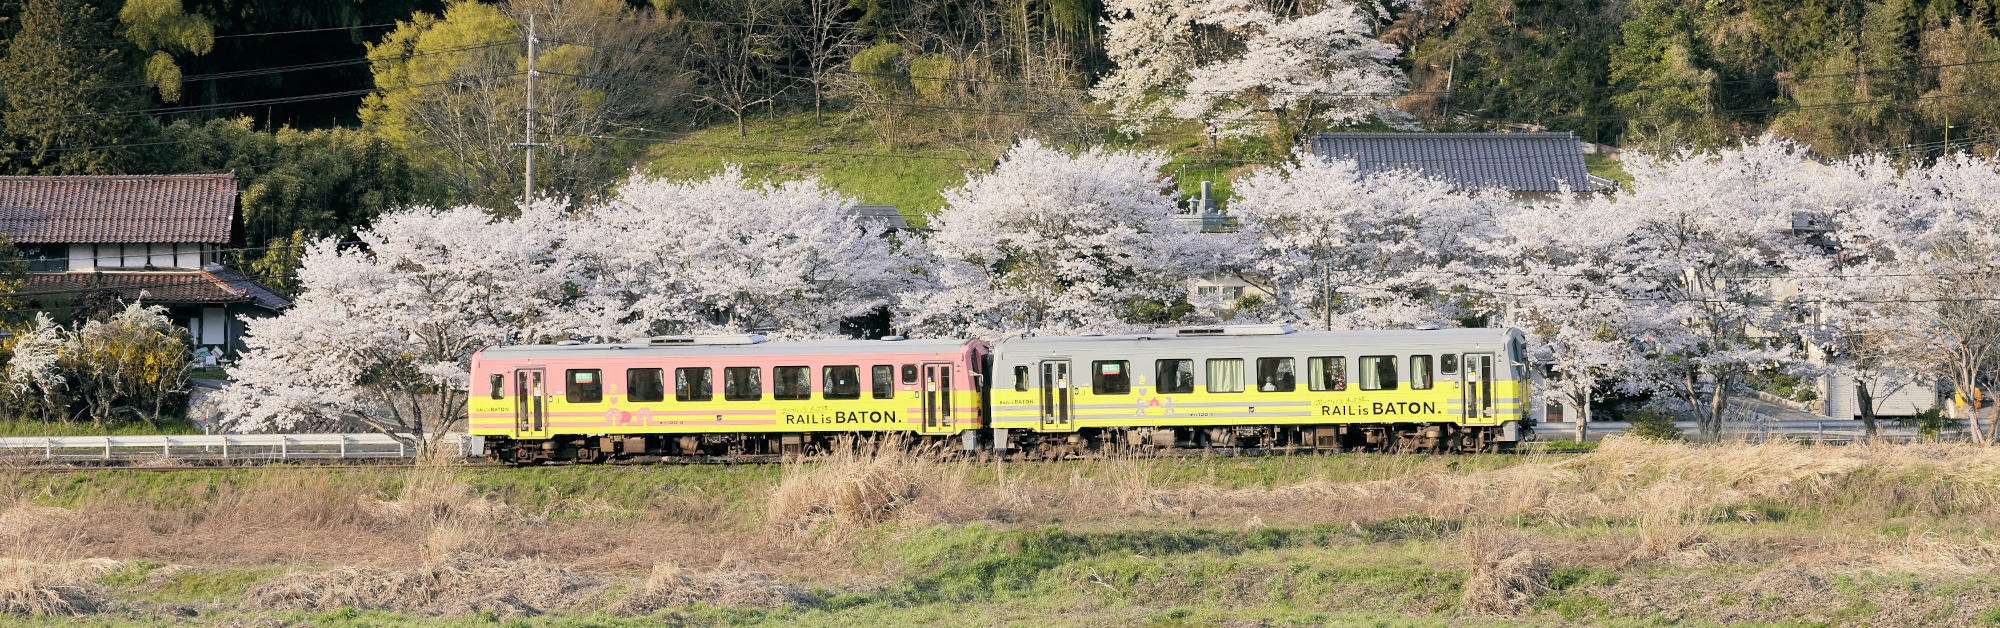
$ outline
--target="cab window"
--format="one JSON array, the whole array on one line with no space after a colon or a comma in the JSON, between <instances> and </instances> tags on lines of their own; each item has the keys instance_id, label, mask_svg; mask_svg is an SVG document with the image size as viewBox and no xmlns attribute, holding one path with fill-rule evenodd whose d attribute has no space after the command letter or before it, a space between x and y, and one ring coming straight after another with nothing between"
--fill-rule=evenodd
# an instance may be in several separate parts
<instances>
[{"instance_id":1,"label":"cab window","mask_svg":"<svg viewBox=\"0 0 2000 628\"><path fill-rule=\"evenodd\" d=\"M503 389L504 375L499 373L490 374L490 398L498 400L503 398Z\"/></svg>"},{"instance_id":2,"label":"cab window","mask_svg":"<svg viewBox=\"0 0 2000 628\"><path fill-rule=\"evenodd\" d=\"M1030 377L1030 372L1028 367L1024 365L1016 365L1013 370L1014 378L1014 390L1018 392L1025 392L1029 390L1028 384Z\"/></svg>"},{"instance_id":3,"label":"cab window","mask_svg":"<svg viewBox=\"0 0 2000 628\"><path fill-rule=\"evenodd\" d=\"M601 370L595 369L573 369L567 371L565 401L569 403L598 403L602 401L602 389Z\"/></svg>"}]
</instances>

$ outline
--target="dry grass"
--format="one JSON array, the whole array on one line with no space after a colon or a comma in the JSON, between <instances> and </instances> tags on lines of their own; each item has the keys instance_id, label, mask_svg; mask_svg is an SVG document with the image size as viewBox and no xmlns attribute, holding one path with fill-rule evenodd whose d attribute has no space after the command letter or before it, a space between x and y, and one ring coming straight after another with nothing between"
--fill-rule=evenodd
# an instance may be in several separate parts
<instances>
[{"instance_id":1,"label":"dry grass","mask_svg":"<svg viewBox=\"0 0 2000 628\"><path fill-rule=\"evenodd\" d=\"M75 615L96 612L108 598L105 590L92 581L124 567L121 562L107 559L91 559L62 562L41 562L12 558L0 559L0 613L22 616L33 615Z\"/></svg>"},{"instance_id":2,"label":"dry grass","mask_svg":"<svg viewBox=\"0 0 2000 628\"><path fill-rule=\"evenodd\" d=\"M328 610L347 607L458 616L488 610L502 617L535 616L554 610L575 609L595 599L603 587L598 580L566 569L527 561L503 561L464 555L434 561L413 570L393 571L368 567L345 567L322 571L293 573L253 587L245 595L252 604L268 609Z\"/></svg>"},{"instance_id":3,"label":"dry grass","mask_svg":"<svg viewBox=\"0 0 2000 628\"><path fill-rule=\"evenodd\" d=\"M1468 558L1469 575L1463 601L1467 610L1474 613L1512 615L1534 604L1550 589L1548 577L1552 567L1548 557L1534 548L1526 536L1506 530L1482 526L1467 528L1461 537L1462 547Z\"/></svg>"},{"instance_id":4,"label":"dry grass","mask_svg":"<svg viewBox=\"0 0 2000 628\"><path fill-rule=\"evenodd\" d=\"M678 608L697 603L726 607L774 609L786 606L813 606L819 604L818 598L795 586L775 580L763 574L740 571L720 571L709 573L695 573L682 570L670 563L661 562L655 565L643 584L610 607L609 612L621 615L649 615L661 609Z\"/></svg>"},{"instance_id":5,"label":"dry grass","mask_svg":"<svg viewBox=\"0 0 2000 628\"><path fill-rule=\"evenodd\" d=\"M772 490L767 509L767 524L784 531L804 532L828 528L868 526L896 519L929 489L941 483L940 467L934 452L910 449L902 437L894 436L877 441L837 445L835 452L812 462L787 466L782 481Z\"/></svg>"}]
</instances>

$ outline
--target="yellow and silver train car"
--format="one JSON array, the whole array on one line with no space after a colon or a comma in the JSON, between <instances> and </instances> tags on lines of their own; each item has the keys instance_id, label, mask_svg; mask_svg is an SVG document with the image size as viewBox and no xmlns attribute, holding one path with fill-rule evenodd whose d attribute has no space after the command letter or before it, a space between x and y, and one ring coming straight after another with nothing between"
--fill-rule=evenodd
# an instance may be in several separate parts
<instances>
[{"instance_id":1,"label":"yellow and silver train car","mask_svg":"<svg viewBox=\"0 0 2000 628\"><path fill-rule=\"evenodd\" d=\"M989 422L994 450L1017 450L1031 457L1057 457L1087 452L1172 447L1234 447L1336 450L1360 448L1411 451L1506 451L1522 440L1534 423L1529 400L1536 371L1526 362L1523 332L1507 328L1479 329L1299 332L1283 324L1170 329L1151 334L1022 338L994 345Z\"/></svg>"}]
</instances>

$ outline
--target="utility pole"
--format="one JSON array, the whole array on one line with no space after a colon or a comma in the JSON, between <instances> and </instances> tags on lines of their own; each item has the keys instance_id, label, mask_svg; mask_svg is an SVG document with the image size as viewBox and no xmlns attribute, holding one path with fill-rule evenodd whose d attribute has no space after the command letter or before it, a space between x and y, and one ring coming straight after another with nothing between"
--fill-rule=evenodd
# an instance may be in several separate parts
<instances>
[{"instance_id":1,"label":"utility pole","mask_svg":"<svg viewBox=\"0 0 2000 628\"><path fill-rule=\"evenodd\" d=\"M529 27L527 41L527 58L528 64L526 97L526 136L524 142L511 144L525 148L525 178L523 203L524 207L532 202L535 181L534 168L534 154L536 146L543 146L547 143L536 143L534 127L536 109L534 102L535 80L539 74L535 69L535 51L537 42L534 13L528 13Z\"/></svg>"}]
</instances>

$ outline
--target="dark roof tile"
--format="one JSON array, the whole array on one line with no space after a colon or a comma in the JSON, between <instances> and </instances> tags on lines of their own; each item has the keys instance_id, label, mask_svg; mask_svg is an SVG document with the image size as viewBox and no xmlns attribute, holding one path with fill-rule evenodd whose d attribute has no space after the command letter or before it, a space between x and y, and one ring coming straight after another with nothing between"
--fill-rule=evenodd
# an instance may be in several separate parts
<instances>
[{"instance_id":1,"label":"dark roof tile","mask_svg":"<svg viewBox=\"0 0 2000 628\"><path fill-rule=\"evenodd\" d=\"M1320 133L1311 140L1311 150L1317 157L1355 160L1364 174L1405 169L1448 181L1462 189L1496 187L1511 191L1559 191L1565 184L1573 191L1598 191L1606 181L1588 174L1580 143L1572 133L1531 133Z\"/></svg>"},{"instance_id":2,"label":"dark roof tile","mask_svg":"<svg viewBox=\"0 0 2000 628\"><path fill-rule=\"evenodd\" d=\"M233 174L194 175L13 176L0 178L0 231L18 243L227 243L230 239L238 182Z\"/></svg>"}]
</instances>

